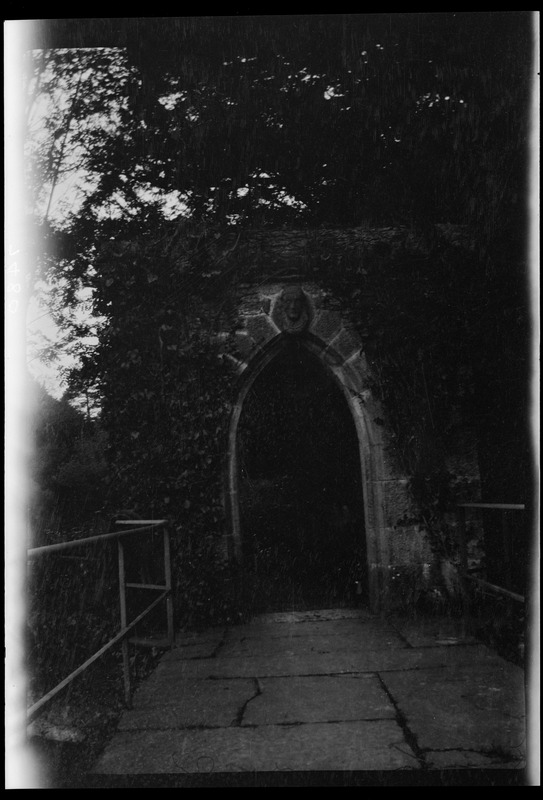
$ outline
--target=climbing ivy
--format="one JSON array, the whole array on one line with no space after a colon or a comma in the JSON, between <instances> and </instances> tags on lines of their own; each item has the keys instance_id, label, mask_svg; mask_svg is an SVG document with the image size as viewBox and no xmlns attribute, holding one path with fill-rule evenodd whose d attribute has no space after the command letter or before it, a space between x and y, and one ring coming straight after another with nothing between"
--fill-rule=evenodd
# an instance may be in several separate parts
<instances>
[{"instance_id":1,"label":"climbing ivy","mask_svg":"<svg viewBox=\"0 0 543 800\"><path fill-rule=\"evenodd\" d=\"M143 514L170 515L179 529L182 593L191 589L217 619L222 601L214 576L205 577L213 542L225 531L221 473L234 376L228 359L219 359L218 332L231 330L235 286L253 270L264 280L281 274L281 267L298 268L338 297L364 341L379 397L383 399L397 460L407 475L437 550L448 554L448 536L441 522L453 481L443 456L461 428L472 425L481 445L485 492L517 501L529 460L525 427L528 318L526 279L524 196L530 61L529 12L439 13L294 18L180 18L165 27L158 20L127 23L122 50L99 55L90 69L87 55L61 53L57 66L63 90L74 97L64 117L52 126L53 145L37 147L37 174L54 182L64 136L74 137L88 181L81 205L61 222L37 218L43 237L42 274L54 281L60 308L72 308L81 285L92 292L95 315L103 321L97 347L81 347L82 366L70 376L71 395L96 393L109 443L105 509L134 506ZM55 57L47 72L37 70L33 87L54 86ZM86 329L58 312L57 321L80 342ZM52 24L51 52L69 32L68 20ZM114 105L106 126L94 112L102 99ZM297 249L295 231L313 232L310 244ZM513 419L508 440L503 434Z\"/></svg>"}]
</instances>

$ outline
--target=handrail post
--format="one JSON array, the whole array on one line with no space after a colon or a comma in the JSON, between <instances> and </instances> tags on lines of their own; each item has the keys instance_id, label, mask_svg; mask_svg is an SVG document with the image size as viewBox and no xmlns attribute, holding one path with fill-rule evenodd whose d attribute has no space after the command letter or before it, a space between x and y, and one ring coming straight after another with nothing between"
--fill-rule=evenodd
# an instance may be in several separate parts
<instances>
[{"instance_id":1,"label":"handrail post","mask_svg":"<svg viewBox=\"0 0 543 800\"><path fill-rule=\"evenodd\" d=\"M164 576L166 589L168 593L166 599L167 629L168 640L170 647L173 647L175 635L174 628L173 606L172 587L171 555L170 542L170 531L169 526L165 526L163 533L164 553Z\"/></svg>"},{"instance_id":2,"label":"handrail post","mask_svg":"<svg viewBox=\"0 0 543 800\"><path fill-rule=\"evenodd\" d=\"M121 538L118 538L118 545L119 586L120 598L120 614L121 630L124 630L127 626L126 593L126 584L124 550L124 546ZM128 640L125 635L122 641L123 671L125 702L127 707L131 708L131 685L130 674L129 651L129 645Z\"/></svg>"},{"instance_id":3,"label":"handrail post","mask_svg":"<svg viewBox=\"0 0 543 800\"><path fill-rule=\"evenodd\" d=\"M469 597L468 576L468 559L467 546L466 525L465 508L460 505L457 509L457 522L460 563L462 602L466 631L471 634L471 614Z\"/></svg>"}]
</instances>

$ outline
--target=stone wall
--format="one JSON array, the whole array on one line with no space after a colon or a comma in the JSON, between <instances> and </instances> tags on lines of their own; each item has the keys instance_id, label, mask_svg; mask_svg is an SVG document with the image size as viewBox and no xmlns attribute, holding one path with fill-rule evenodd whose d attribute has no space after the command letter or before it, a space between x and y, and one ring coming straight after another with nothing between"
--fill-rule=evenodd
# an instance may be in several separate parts
<instances>
[{"instance_id":1,"label":"stone wall","mask_svg":"<svg viewBox=\"0 0 543 800\"><path fill-rule=\"evenodd\" d=\"M370 604L376 612L397 605L396 591L405 592L405 581L394 582L408 571L415 583L429 581L433 568L433 557L424 528L412 521L417 515L408 488L408 476L400 474L391 455L386 420L382 407L370 389L370 376L360 339L346 321L337 303L314 283L302 282L295 285L302 290L301 300L304 316L299 318L297 330L291 330L281 305L285 290L294 290L294 283L270 283L254 286L248 283L240 287L238 297L239 327L235 335L235 348L224 356L233 361L238 377L237 398L230 421L229 448L226 470L226 493L231 525L228 550L232 558L241 558L241 536L239 510L239 481L236 440L238 423L245 398L257 376L283 348L289 337L296 336L301 344L318 359L343 393L354 420L359 446L364 504L366 545ZM471 451L455 458L464 458L463 469L476 481L478 475Z\"/></svg>"}]
</instances>

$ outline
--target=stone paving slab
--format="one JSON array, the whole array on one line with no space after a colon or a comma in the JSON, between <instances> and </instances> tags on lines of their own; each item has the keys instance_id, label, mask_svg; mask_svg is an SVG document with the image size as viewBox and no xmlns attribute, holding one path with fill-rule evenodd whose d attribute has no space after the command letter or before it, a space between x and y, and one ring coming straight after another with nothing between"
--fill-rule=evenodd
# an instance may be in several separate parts
<instances>
[{"instance_id":1,"label":"stone paving slab","mask_svg":"<svg viewBox=\"0 0 543 800\"><path fill-rule=\"evenodd\" d=\"M323 653L347 651L354 652L389 649L405 649L408 645L394 632L366 626L359 635L347 635L343 636L309 633L281 637L280 644L282 651L298 652L316 652ZM262 635L228 639L221 648L220 654L221 658L232 657L248 657L268 655L272 655L277 652L278 644L277 638L270 639Z\"/></svg>"},{"instance_id":2,"label":"stone paving slab","mask_svg":"<svg viewBox=\"0 0 543 800\"><path fill-rule=\"evenodd\" d=\"M179 660L184 660L210 658L216 653L217 648L221 646L222 640L216 643L212 642L205 642L182 645L182 646L177 645L171 652L174 656L173 657Z\"/></svg>"},{"instance_id":3,"label":"stone paving slab","mask_svg":"<svg viewBox=\"0 0 543 800\"><path fill-rule=\"evenodd\" d=\"M293 623L275 621L263 622L258 621L253 625L241 625L231 629L227 635L240 639L247 636L271 639L288 637L289 638L304 637L310 635L322 635L338 637L351 636L364 636L365 631L377 626L383 631L389 631L391 635L398 635L393 627L384 621L381 622L367 618L341 618L334 621L318 620L310 619Z\"/></svg>"},{"instance_id":4,"label":"stone paving slab","mask_svg":"<svg viewBox=\"0 0 543 800\"><path fill-rule=\"evenodd\" d=\"M180 773L184 775L219 772L360 771L495 769L519 769L523 756L524 697L523 672L481 644L459 644L452 636L441 640L446 627L438 625L436 630L394 629L384 621L355 610L349 615L342 610L327 620L328 611L299 614L268 615L252 624L182 637L175 649L165 654L151 676L141 685L134 697L134 708L123 715L119 728L93 772L99 775Z\"/></svg>"},{"instance_id":5,"label":"stone paving slab","mask_svg":"<svg viewBox=\"0 0 543 800\"><path fill-rule=\"evenodd\" d=\"M155 731L151 737L147 731L120 731L98 763L94 772L114 774L189 773L284 771L375 770L419 769L420 765L412 750L404 741L401 729L390 719L368 722L347 722L307 725L281 726L265 726L254 728L231 727L211 730Z\"/></svg>"},{"instance_id":6,"label":"stone paving slab","mask_svg":"<svg viewBox=\"0 0 543 800\"><path fill-rule=\"evenodd\" d=\"M480 669L476 663L470 664L469 669L419 670L415 672L381 673L382 680L405 718L410 729L416 732L418 745L422 750L437 751L454 750L501 754L502 760L509 754L509 761L521 761L526 745L523 671L503 661L504 668L493 669L491 673L485 668Z\"/></svg>"},{"instance_id":7,"label":"stone paving slab","mask_svg":"<svg viewBox=\"0 0 543 800\"><path fill-rule=\"evenodd\" d=\"M176 635L175 644L176 648L184 648L190 646L210 646L215 647L223 640L226 633L225 628L221 627L219 628L214 628L209 631L197 632L181 632Z\"/></svg>"},{"instance_id":8,"label":"stone paving slab","mask_svg":"<svg viewBox=\"0 0 543 800\"><path fill-rule=\"evenodd\" d=\"M119 725L120 730L177 728L195 726L229 726L235 723L245 705L256 694L256 683L252 680L235 680L231 681L185 681L164 683L160 681L144 685L133 697L133 709L124 713Z\"/></svg>"},{"instance_id":9,"label":"stone paving slab","mask_svg":"<svg viewBox=\"0 0 543 800\"><path fill-rule=\"evenodd\" d=\"M503 754L498 752L494 754L468 750L457 749L442 751L429 751L424 755L426 768L430 770L456 770L469 769L492 770L518 770L524 767L524 758L517 759L512 761L504 760Z\"/></svg>"},{"instance_id":10,"label":"stone paving slab","mask_svg":"<svg viewBox=\"0 0 543 800\"><path fill-rule=\"evenodd\" d=\"M313 677L270 678L258 682L259 693L247 705L242 720L242 725L262 725L292 723L300 722L305 723L356 720L385 719L395 719L395 711L376 676L349 676L341 677L319 676Z\"/></svg>"},{"instance_id":11,"label":"stone paving slab","mask_svg":"<svg viewBox=\"0 0 543 800\"><path fill-rule=\"evenodd\" d=\"M468 626L461 620L453 618L437 618L419 619L389 618L388 623L391 627L406 643L412 647L441 646L448 645L452 646L464 643L472 643L476 641L468 632Z\"/></svg>"},{"instance_id":12,"label":"stone paving slab","mask_svg":"<svg viewBox=\"0 0 543 800\"><path fill-rule=\"evenodd\" d=\"M442 647L418 649L385 649L370 651L353 651L349 649L339 649L335 652L295 651L279 647L269 655L230 657L211 659L180 661L174 652L165 654L156 672L166 675L188 678L276 677L290 675L322 675L436 668L461 663L487 663L491 666L496 663L496 656L483 645L461 647Z\"/></svg>"}]
</instances>

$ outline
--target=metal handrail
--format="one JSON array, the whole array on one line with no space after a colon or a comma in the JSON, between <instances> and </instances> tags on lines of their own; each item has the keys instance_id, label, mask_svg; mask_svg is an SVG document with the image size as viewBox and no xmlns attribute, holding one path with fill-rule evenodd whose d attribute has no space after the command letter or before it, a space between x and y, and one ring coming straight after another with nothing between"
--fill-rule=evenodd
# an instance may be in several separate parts
<instances>
[{"instance_id":1,"label":"metal handrail","mask_svg":"<svg viewBox=\"0 0 543 800\"><path fill-rule=\"evenodd\" d=\"M146 520L132 520L128 521L123 520L114 522L119 525L129 524L132 525L146 525L143 527L139 527L124 531L116 531L84 538L47 545L35 548L31 548L27 550L27 556L30 557L66 549L70 549L82 545L110 539L117 539L128 534L141 533L150 531L167 524L167 520L158 520L154 523Z\"/></svg>"},{"instance_id":2,"label":"metal handrail","mask_svg":"<svg viewBox=\"0 0 543 800\"><path fill-rule=\"evenodd\" d=\"M487 509L510 510L525 510L525 504L514 504L492 503L463 503L458 505L459 508L476 508Z\"/></svg>"},{"instance_id":3,"label":"metal handrail","mask_svg":"<svg viewBox=\"0 0 543 800\"><path fill-rule=\"evenodd\" d=\"M121 628L114 637L46 694L34 703L27 711L27 717L29 721L36 713L41 708L105 653L120 643L122 647L124 690L126 706L131 707L131 688L130 667L127 636L133 628L157 606L162 600L166 600L168 642L171 648L174 642L174 628L171 567L170 536L168 520L121 520L114 524L137 526L127 529L75 540L53 544L27 550L28 558L110 539L116 539L118 543L119 593ZM127 583L125 573L124 545L123 540L125 536L153 532L163 528L164 578L164 585ZM161 594L134 619L128 622L126 603L126 588L135 588L160 590Z\"/></svg>"},{"instance_id":4,"label":"metal handrail","mask_svg":"<svg viewBox=\"0 0 543 800\"><path fill-rule=\"evenodd\" d=\"M460 557L460 574L463 593L465 614L469 617L469 603L467 582L470 581L492 593L501 595L521 603L525 603L525 597L507 588L496 585L470 574L468 568L466 530L465 509L491 509L505 511L526 510L525 504L485 503L478 503L467 503L457 504L458 534Z\"/></svg>"},{"instance_id":5,"label":"metal handrail","mask_svg":"<svg viewBox=\"0 0 543 800\"><path fill-rule=\"evenodd\" d=\"M494 593L504 596L522 603L525 603L525 597L517 593L491 583L468 573L465 577L483 588L485 588Z\"/></svg>"}]
</instances>

